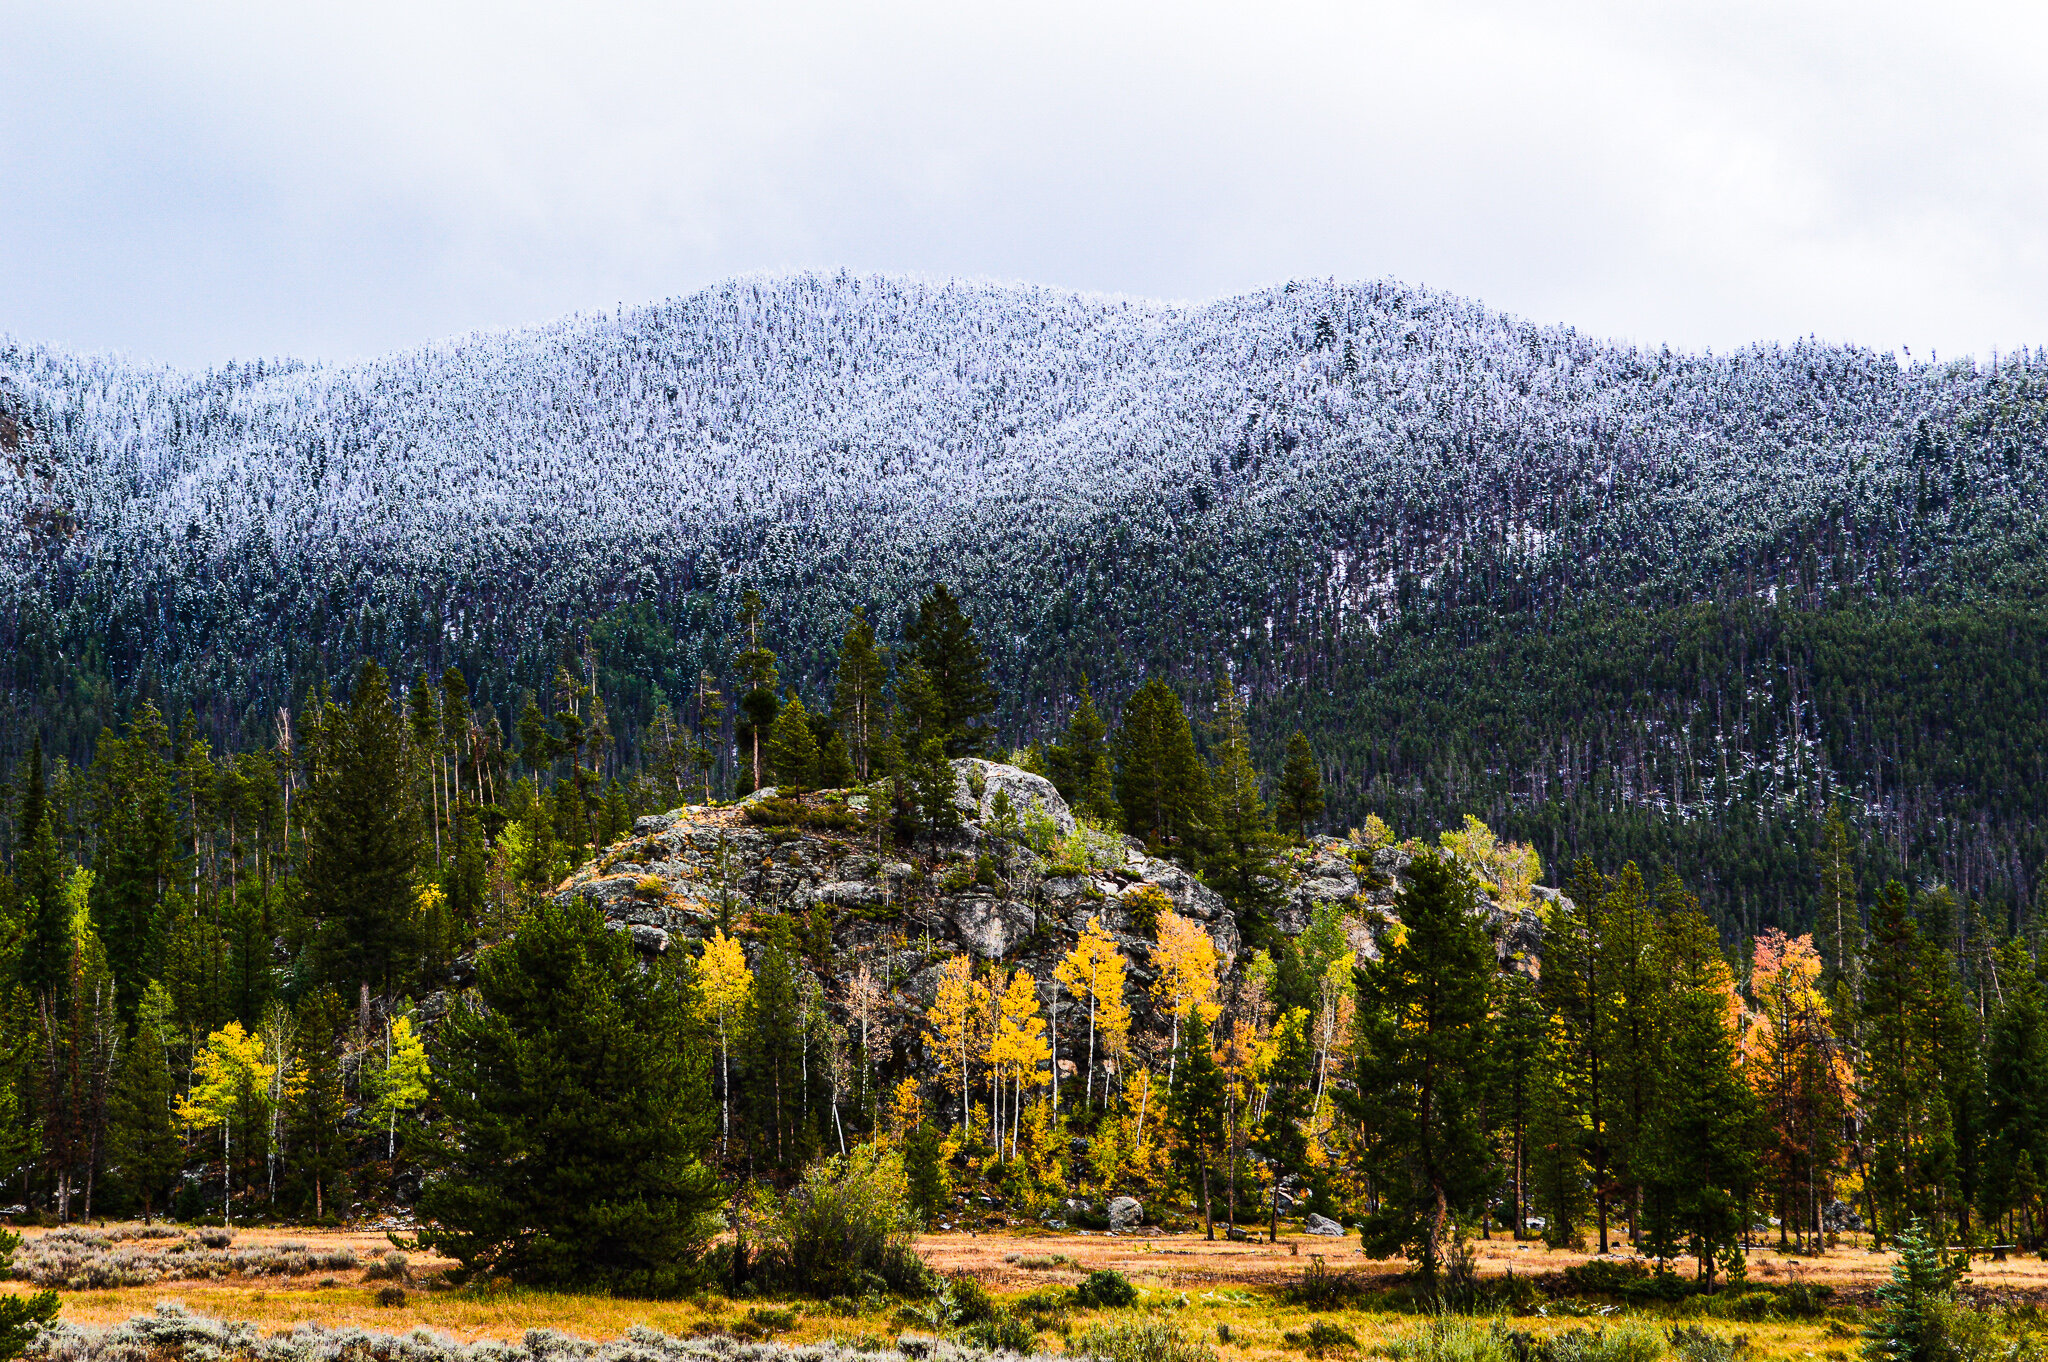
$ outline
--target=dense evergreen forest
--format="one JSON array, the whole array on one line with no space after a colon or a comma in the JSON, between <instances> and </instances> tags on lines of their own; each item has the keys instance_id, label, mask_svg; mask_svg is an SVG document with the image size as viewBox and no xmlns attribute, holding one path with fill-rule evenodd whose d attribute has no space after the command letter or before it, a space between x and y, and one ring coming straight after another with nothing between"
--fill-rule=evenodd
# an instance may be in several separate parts
<instances>
[{"instance_id":1,"label":"dense evergreen forest","mask_svg":"<svg viewBox=\"0 0 2048 1362\"><path fill-rule=\"evenodd\" d=\"M566 670L607 702L606 778L641 768L659 710L689 714L703 678L729 692L744 593L757 590L787 678L812 694L828 683L842 622L856 605L893 636L931 581L944 577L984 628L1006 742L1047 740L1076 704L1083 676L1111 712L1153 679L1192 695L1229 670L1268 768L1298 728L1316 744L1333 829L1377 811L1421 827L1476 812L1562 866L1581 853L1677 867L1727 935L1809 927L1817 903L1803 867L1838 803L1865 846L1865 894L1889 878L1951 885L2013 928L2032 910L2048 845L2040 802L2044 370L2036 353L1935 364L1811 342L1702 355L1614 345L1401 284L1304 282L1199 307L842 274L738 281L687 298L342 367L266 360L194 375L0 342L1 641L7 656L0 758L12 770L35 738L77 768L148 705L219 752L270 747L280 710L303 715L369 655L399 678L459 668L477 707L507 727ZM716 788L733 787L731 714L713 747Z\"/></svg>"},{"instance_id":2,"label":"dense evergreen forest","mask_svg":"<svg viewBox=\"0 0 2048 1362\"><path fill-rule=\"evenodd\" d=\"M366 659L341 693L275 717L264 746L219 751L198 722L144 705L80 767L31 745L10 791L0 1026L0 1130L8 1190L35 1214L74 1220L115 1210L322 1220L415 1206L429 1241L485 1275L660 1293L747 1268L747 1232L779 1202L878 1179L927 1224L980 1214L955 1195L976 1188L1014 1214L1049 1217L1123 1193L1221 1230L1314 1211L1343 1218L1375 1253L1407 1253L1430 1280L1459 1274L1461 1235L1538 1232L1558 1244L1629 1236L1664 1261L1688 1254L1708 1287L1759 1230L1824 1252L1829 1232L1859 1216L1885 1238L1924 1224L1939 1240L2040 1244L2048 1234L2048 1032L2039 920L2012 926L1951 886L1885 879L1892 853L1831 809L1794 875L1817 903L1815 934L1718 931L1680 875L1617 850L1560 867L1470 815L1441 831L1400 808L1324 838L1329 759L1298 731L1263 768L1237 687L1182 693L1154 678L1106 713L1087 688L1042 743L1003 745L1004 700L974 622L942 585L918 600L898 638L847 616L825 686L790 686L765 601L745 595L733 654L679 706L659 697L636 751L622 756L597 651L503 717L454 669L399 684ZM939 973L919 994L900 931L879 958L842 955L854 912L725 908L701 947L646 956L588 900L553 891L571 866L634 834L639 813L771 786L732 812L785 838L830 837L906 860L903 873L968 888L1026 863L1077 882L1141 846L1194 872L1234 916L1241 953L1147 884L1124 893L1114 934L1099 909L1062 935L1052 976L926 943ZM1047 808L1008 809L963 841L957 759L998 755L1045 778L1079 818L1062 839ZM1309 856L1354 866L1360 893L1317 904L1304 930L1275 931L1275 912ZM1541 963L1499 946L1506 920L1537 923ZM741 1232L715 1262L705 1245L720 1224Z\"/></svg>"}]
</instances>

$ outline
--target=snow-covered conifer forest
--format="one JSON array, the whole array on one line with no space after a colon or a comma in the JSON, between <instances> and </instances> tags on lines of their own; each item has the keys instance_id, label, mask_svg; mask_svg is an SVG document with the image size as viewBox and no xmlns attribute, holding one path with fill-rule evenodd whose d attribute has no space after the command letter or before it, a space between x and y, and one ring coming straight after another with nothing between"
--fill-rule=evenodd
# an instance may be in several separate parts
<instances>
[{"instance_id":1,"label":"snow-covered conifer forest","mask_svg":"<svg viewBox=\"0 0 2048 1362\"><path fill-rule=\"evenodd\" d=\"M1536 842L1554 867L1595 836L1605 857L1676 861L1720 910L1753 925L1793 914L1808 874L1804 840L1835 798L1899 859L2014 909L2034 896L2044 831L2043 478L2048 355L1930 364L1824 343L1759 346L1724 355L1618 345L1400 283L1298 283L1200 305L844 274L737 280L685 298L346 365L260 360L193 374L0 339L0 473L10 758L36 729L75 760L144 693L230 742L263 740L275 711L374 653L403 677L457 662L506 721L565 655L593 657L609 678L624 749L654 703L730 667L738 593L760 590L789 684L818 693L851 608L864 604L889 634L932 579L953 586L989 647L1015 740L1064 722L1083 672L1108 706L1155 673L1197 697L1220 666L1249 688L1268 766L1296 726L1316 741L1337 826L1381 809L1416 825L1473 810Z\"/></svg>"}]
</instances>

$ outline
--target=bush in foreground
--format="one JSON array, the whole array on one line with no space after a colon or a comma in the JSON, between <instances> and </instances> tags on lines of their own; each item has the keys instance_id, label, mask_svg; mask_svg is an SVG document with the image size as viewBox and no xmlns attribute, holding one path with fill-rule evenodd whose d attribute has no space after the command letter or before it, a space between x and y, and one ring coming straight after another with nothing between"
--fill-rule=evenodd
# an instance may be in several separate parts
<instances>
[{"instance_id":1,"label":"bush in foreground","mask_svg":"<svg viewBox=\"0 0 2048 1362\"><path fill-rule=\"evenodd\" d=\"M917 1293L928 1287L928 1269L911 1248L918 1222L910 1206L903 1162L898 1154L867 1145L810 1166L796 1187L774 1204L766 1227L769 1241L763 1266L769 1276L794 1291L820 1298L861 1295L871 1290Z\"/></svg>"}]
</instances>

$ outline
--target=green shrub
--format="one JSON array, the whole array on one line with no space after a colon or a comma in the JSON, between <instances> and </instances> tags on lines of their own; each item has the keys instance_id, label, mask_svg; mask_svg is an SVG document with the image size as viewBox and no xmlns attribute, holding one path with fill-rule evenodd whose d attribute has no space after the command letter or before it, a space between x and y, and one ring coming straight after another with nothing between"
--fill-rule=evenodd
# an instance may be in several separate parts
<instances>
[{"instance_id":1,"label":"green shrub","mask_svg":"<svg viewBox=\"0 0 2048 1362\"><path fill-rule=\"evenodd\" d=\"M1304 1351L1308 1357L1320 1359L1330 1352L1342 1349L1357 1350L1358 1344L1355 1335L1324 1320L1315 1320L1307 1330L1283 1333L1283 1341Z\"/></svg>"},{"instance_id":2,"label":"green shrub","mask_svg":"<svg viewBox=\"0 0 2048 1362\"><path fill-rule=\"evenodd\" d=\"M992 1351L1029 1354L1036 1350L1037 1339L1034 1331L1026 1322L1010 1311L998 1310L986 1319L965 1327L956 1334L956 1341L971 1347Z\"/></svg>"},{"instance_id":3,"label":"green shrub","mask_svg":"<svg viewBox=\"0 0 2048 1362\"><path fill-rule=\"evenodd\" d=\"M1292 1302L1314 1311L1337 1309L1356 1298L1360 1291L1360 1284L1349 1274L1331 1272L1321 1255L1313 1255L1299 1280L1287 1289L1286 1296Z\"/></svg>"},{"instance_id":4,"label":"green shrub","mask_svg":"<svg viewBox=\"0 0 2048 1362\"><path fill-rule=\"evenodd\" d=\"M1069 1356L1096 1358L1104 1362L1216 1362L1215 1352L1206 1345L1188 1340L1176 1324L1162 1320L1144 1320L1118 1324L1094 1326L1068 1345Z\"/></svg>"},{"instance_id":5,"label":"green shrub","mask_svg":"<svg viewBox=\"0 0 2048 1362\"><path fill-rule=\"evenodd\" d=\"M1664 1341L1660 1335L1647 1327L1631 1325L1608 1329L1572 1329L1553 1336L1542 1349L1544 1362L1656 1362L1664 1354Z\"/></svg>"},{"instance_id":6,"label":"green shrub","mask_svg":"<svg viewBox=\"0 0 2048 1362\"><path fill-rule=\"evenodd\" d=\"M750 824L763 827L800 825L806 822L808 811L798 801L777 796L753 801L744 806L744 816Z\"/></svg>"},{"instance_id":7,"label":"green shrub","mask_svg":"<svg viewBox=\"0 0 2048 1362\"><path fill-rule=\"evenodd\" d=\"M1124 1309L1136 1303L1138 1291L1122 1274L1112 1269L1101 1269L1091 1273L1075 1290L1075 1302L1084 1308L1109 1309Z\"/></svg>"},{"instance_id":8,"label":"green shrub","mask_svg":"<svg viewBox=\"0 0 2048 1362\"><path fill-rule=\"evenodd\" d=\"M1748 1335L1725 1336L1712 1333L1697 1325L1674 1326L1667 1334L1669 1345L1681 1362L1735 1362L1749 1353Z\"/></svg>"},{"instance_id":9,"label":"green shrub","mask_svg":"<svg viewBox=\"0 0 2048 1362\"><path fill-rule=\"evenodd\" d=\"M908 1293L923 1290L929 1273L911 1246L917 1223L909 1205L902 1162L898 1155L868 1145L811 1165L795 1188L777 1201L769 1218L764 1268L769 1276L793 1291L820 1298L862 1294L877 1287Z\"/></svg>"}]
</instances>

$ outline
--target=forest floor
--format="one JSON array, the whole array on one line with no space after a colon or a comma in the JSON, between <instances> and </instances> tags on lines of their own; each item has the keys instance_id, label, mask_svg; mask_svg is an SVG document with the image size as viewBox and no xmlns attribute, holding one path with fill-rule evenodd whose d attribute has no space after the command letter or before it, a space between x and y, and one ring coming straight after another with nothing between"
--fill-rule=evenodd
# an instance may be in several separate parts
<instances>
[{"instance_id":1,"label":"forest floor","mask_svg":"<svg viewBox=\"0 0 2048 1362\"><path fill-rule=\"evenodd\" d=\"M941 1273L971 1273L996 1294L1013 1296L1045 1286L1071 1285L1098 1268L1115 1268L1144 1290L1140 1305L1177 1311L1188 1333L1204 1335L1224 1362L1291 1362L1303 1355L1300 1342L1285 1338L1321 1319L1351 1333L1365 1355L1424 1326L1427 1318L1376 1299L1372 1288L1395 1286L1402 1264L1364 1260L1355 1240L1283 1234L1280 1244L1208 1242L1198 1233L1121 1236L1034 1232L973 1234L958 1232L924 1236L917 1247ZM839 1312L821 1303L764 1297L737 1301L713 1294L669 1302L511 1289L452 1289L435 1280L445 1262L413 1253L403 1303L379 1303L390 1282L366 1279L363 1268L280 1276L169 1279L145 1286L62 1291L62 1318L81 1325L107 1324L150 1311L159 1301L178 1300L195 1312L275 1331L303 1322L401 1332L424 1327L467 1341L482 1338L517 1340L529 1329L550 1328L591 1340L615 1337L639 1323L678 1337L723 1332L766 1333L786 1342L893 1340L902 1330L924 1328L894 1312ZM1792 1257L1761 1249L1750 1257L1751 1281L1781 1286L1796 1280L1834 1288L1837 1305L1827 1318L1786 1322L1702 1321L1719 1332L1747 1334L1754 1358L1846 1362L1861 1351L1854 1310L1889 1273L1891 1257L1849 1243L1823 1257ZM2016 1257L2004 1263L1980 1260L1972 1268L1973 1297L1986 1304L2048 1305L2048 1261ZM1499 1239L1476 1243L1483 1276L1530 1276L1561 1295L1559 1273L1591 1256ZM375 1230L237 1229L236 1249L281 1244L352 1248L366 1265L392 1250L386 1235ZM1331 1272L1350 1273L1369 1290L1350 1308L1311 1313L1282 1294L1318 1255ZM1513 1326L1541 1333L1602 1323L1583 1307L1554 1301L1540 1314L1521 1311ZM1075 1336L1109 1312L1073 1310L1066 1323ZM1668 1321L1668 1311L1628 1308L1605 1317ZM1063 1337L1047 1332L1040 1347L1059 1352ZM0 1285L0 1291L34 1290L18 1280ZM149 1251L150 1240L123 1245Z\"/></svg>"}]
</instances>

